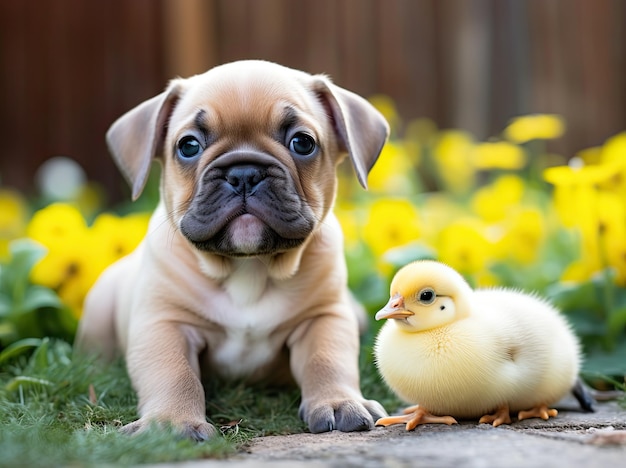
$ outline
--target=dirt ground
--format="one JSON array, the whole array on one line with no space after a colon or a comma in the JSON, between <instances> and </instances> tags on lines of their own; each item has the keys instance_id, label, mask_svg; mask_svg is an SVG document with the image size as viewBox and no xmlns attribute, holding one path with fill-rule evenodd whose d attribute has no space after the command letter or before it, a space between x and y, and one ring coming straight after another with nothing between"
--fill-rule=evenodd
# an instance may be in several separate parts
<instances>
[{"instance_id":1,"label":"dirt ground","mask_svg":"<svg viewBox=\"0 0 626 468\"><path fill-rule=\"evenodd\" d=\"M576 403L568 400L558 405L560 415L548 421L538 419L526 420L495 428L489 425L466 422L451 426L431 424L420 426L414 431L406 432L403 426L379 427L369 432L353 433L298 434L282 436L262 437L254 439L245 450L228 460L214 461L195 461L177 465L191 468L220 466L237 468L268 467L378 467L462 467L479 468L488 467L537 468L550 467L587 468L591 467L614 468L626 466L626 411L614 402L598 404L595 414L575 411Z\"/></svg>"}]
</instances>

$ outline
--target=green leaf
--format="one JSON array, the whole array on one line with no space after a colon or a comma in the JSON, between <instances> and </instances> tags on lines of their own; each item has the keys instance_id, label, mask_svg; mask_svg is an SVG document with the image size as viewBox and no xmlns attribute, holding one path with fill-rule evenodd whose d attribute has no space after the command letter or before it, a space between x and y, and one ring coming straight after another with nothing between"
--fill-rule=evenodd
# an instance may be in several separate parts
<instances>
[{"instance_id":1,"label":"green leaf","mask_svg":"<svg viewBox=\"0 0 626 468\"><path fill-rule=\"evenodd\" d=\"M77 328L78 320L73 314L70 309L66 307L55 309L48 308L40 309L35 313L37 324L42 334L40 335L30 335L33 336L46 336L60 338L70 342L73 341Z\"/></svg>"},{"instance_id":2,"label":"green leaf","mask_svg":"<svg viewBox=\"0 0 626 468\"><path fill-rule=\"evenodd\" d=\"M547 288L546 293L556 307L565 312L572 310L579 310L583 309L590 310L597 310L601 303L598 299L595 285L591 282L579 284L573 284L557 283Z\"/></svg>"},{"instance_id":3,"label":"green leaf","mask_svg":"<svg viewBox=\"0 0 626 468\"><path fill-rule=\"evenodd\" d=\"M0 364L10 359L23 353L27 350L41 345L43 340L35 338L26 338L18 341L6 347L0 354Z\"/></svg>"},{"instance_id":4,"label":"green leaf","mask_svg":"<svg viewBox=\"0 0 626 468\"><path fill-rule=\"evenodd\" d=\"M27 312L46 307L60 308L62 307L62 303L56 293L47 287L36 285L32 285L27 288L25 297L22 306L22 311Z\"/></svg>"},{"instance_id":5,"label":"green leaf","mask_svg":"<svg viewBox=\"0 0 626 468\"><path fill-rule=\"evenodd\" d=\"M0 291L0 317L4 317L9 316L12 310L12 302L11 298L4 293Z\"/></svg>"},{"instance_id":6,"label":"green leaf","mask_svg":"<svg viewBox=\"0 0 626 468\"><path fill-rule=\"evenodd\" d=\"M607 333L607 326L605 321L599 319L585 310L577 309L575 310L569 310L566 315L567 319L573 326L578 334L582 336L605 336Z\"/></svg>"},{"instance_id":7,"label":"green leaf","mask_svg":"<svg viewBox=\"0 0 626 468\"><path fill-rule=\"evenodd\" d=\"M19 334L15 325L16 324L6 321L0 321L0 344L7 344L11 343L16 340L19 336Z\"/></svg>"},{"instance_id":8,"label":"green leaf","mask_svg":"<svg viewBox=\"0 0 626 468\"><path fill-rule=\"evenodd\" d=\"M49 359L48 352L50 345L50 341L47 337L42 339L42 342L33 355L29 363L31 370L42 370L46 369L49 365Z\"/></svg>"},{"instance_id":9,"label":"green leaf","mask_svg":"<svg viewBox=\"0 0 626 468\"><path fill-rule=\"evenodd\" d=\"M29 276L34 265L47 253L44 247L29 239L19 239L10 243L9 248L11 256L9 264L2 269L2 275L0 287L3 291L11 300L10 309L10 313L15 314L19 314L22 310L22 302L25 300L26 290L30 283Z\"/></svg>"},{"instance_id":10,"label":"green leaf","mask_svg":"<svg viewBox=\"0 0 626 468\"><path fill-rule=\"evenodd\" d=\"M626 374L626 339L621 342L617 343L615 348L611 350L606 350L600 347L596 347L588 351L584 359L583 370L586 373L597 373L622 379Z\"/></svg>"},{"instance_id":11,"label":"green leaf","mask_svg":"<svg viewBox=\"0 0 626 468\"><path fill-rule=\"evenodd\" d=\"M29 277L30 272L36 263L46 255L47 249L41 245L29 239L19 239L10 243L9 247L11 258L9 268L13 276L13 283L23 282L27 282Z\"/></svg>"},{"instance_id":12,"label":"green leaf","mask_svg":"<svg viewBox=\"0 0 626 468\"><path fill-rule=\"evenodd\" d=\"M626 307L619 309L611 311L611 312L608 318L608 329L611 336L616 337L626 329Z\"/></svg>"},{"instance_id":13,"label":"green leaf","mask_svg":"<svg viewBox=\"0 0 626 468\"><path fill-rule=\"evenodd\" d=\"M47 380L33 377L25 376L17 376L6 384L5 389L8 391L13 391L17 390L20 386L24 387L47 386L51 386L54 384Z\"/></svg>"},{"instance_id":14,"label":"green leaf","mask_svg":"<svg viewBox=\"0 0 626 468\"><path fill-rule=\"evenodd\" d=\"M615 307L620 309L622 308L626 308L626 288L620 287L615 287L614 290L614 303Z\"/></svg>"},{"instance_id":15,"label":"green leaf","mask_svg":"<svg viewBox=\"0 0 626 468\"><path fill-rule=\"evenodd\" d=\"M363 278L359 286L353 289L352 290L358 301L369 311L374 310L384 304L388 299L389 286L385 280L376 274L371 274Z\"/></svg>"},{"instance_id":16,"label":"green leaf","mask_svg":"<svg viewBox=\"0 0 626 468\"><path fill-rule=\"evenodd\" d=\"M50 350L50 354L52 359L55 363L67 366L71 365L71 362L73 354L73 347L68 343L62 340L55 340Z\"/></svg>"},{"instance_id":17,"label":"green leaf","mask_svg":"<svg viewBox=\"0 0 626 468\"><path fill-rule=\"evenodd\" d=\"M414 242L401 247L392 248L385 253L383 257L384 260L392 265L396 268L400 268L411 262L418 260L432 260L436 259L436 253L429 247L419 243Z\"/></svg>"}]
</instances>

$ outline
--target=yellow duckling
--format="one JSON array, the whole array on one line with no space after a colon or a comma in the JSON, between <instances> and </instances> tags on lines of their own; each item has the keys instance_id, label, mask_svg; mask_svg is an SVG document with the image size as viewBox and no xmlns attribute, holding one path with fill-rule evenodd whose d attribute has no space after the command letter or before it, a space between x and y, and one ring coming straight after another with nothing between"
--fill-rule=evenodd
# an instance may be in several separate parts
<instances>
[{"instance_id":1,"label":"yellow duckling","mask_svg":"<svg viewBox=\"0 0 626 468\"><path fill-rule=\"evenodd\" d=\"M455 417L467 419L480 418L479 423L511 424L510 412L518 412L519 420L535 417L546 419L557 415L557 410L549 408L575 387L581 359L579 342L566 321L557 310L539 298L512 290L500 289L473 290L458 272L443 264L432 261L417 261L402 268L393 279L390 290L391 297L387 305L376 314L376 319L391 319L381 329L374 348L377 367L387 385L402 399L418 405L405 409L404 416L380 418L375 425L406 424L407 431L426 423L456 424Z\"/></svg>"}]
</instances>

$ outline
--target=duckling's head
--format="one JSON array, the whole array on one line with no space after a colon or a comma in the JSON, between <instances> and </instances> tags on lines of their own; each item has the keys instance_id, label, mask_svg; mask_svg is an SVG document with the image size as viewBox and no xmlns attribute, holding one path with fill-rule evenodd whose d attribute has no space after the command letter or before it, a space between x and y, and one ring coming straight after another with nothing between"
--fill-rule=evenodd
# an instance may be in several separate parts
<instances>
[{"instance_id":1,"label":"duckling's head","mask_svg":"<svg viewBox=\"0 0 626 468\"><path fill-rule=\"evenodd\" d=\"M407 265L398 271L392 281L390 289L390 299L386 306L375 315L376 320L385 319L395 319L400 327L409 332L419 332L446 325L467 316L469 312L469 303L471 299L472 289L461 275L453 269L441 263L433 261L417 261Z\"/></svg>"}]
</instances>

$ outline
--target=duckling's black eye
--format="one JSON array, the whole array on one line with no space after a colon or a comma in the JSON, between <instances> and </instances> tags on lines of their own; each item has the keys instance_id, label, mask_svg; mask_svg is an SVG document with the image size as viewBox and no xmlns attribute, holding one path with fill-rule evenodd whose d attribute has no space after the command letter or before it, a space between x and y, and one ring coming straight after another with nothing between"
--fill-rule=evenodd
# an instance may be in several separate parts
<instances>
[{"instance_id":1,"label":"duckling's black eye","mask_svg":"<svg viewBox=\"0 0 626 468\"><path fill-rule=\"evenodd\" d=\"M426 305L433 303L436 297L435 291L429 288L424 288L426 289L421 290L419 294L419 302Z\"/></svg>"},{"instance_id":2,"label":"duckling's black eye","mask_svg":"<svg viewBox=\"0 0 626 468\"><path fill-rule=\"evenodd\" d=\"M192 136L187 136L179 140L177 147L179 156L184 159L189 159L199 155L202 151L202 146L196 138Z\"/></svg>"},{"instance_id":3,"label":"duckling's black eye","mask_svg":"<svg viewBox=\"0 0 626 468\"><path fill-rule=\"evenodd\" d=\"M309 135L302 132L298 132L293 136L289 142L289 149L293 152L299 155L303 156L307 156L311 154L315 151L316 147L316 143L314 139Z\"/></svg>"}]
</instances>

